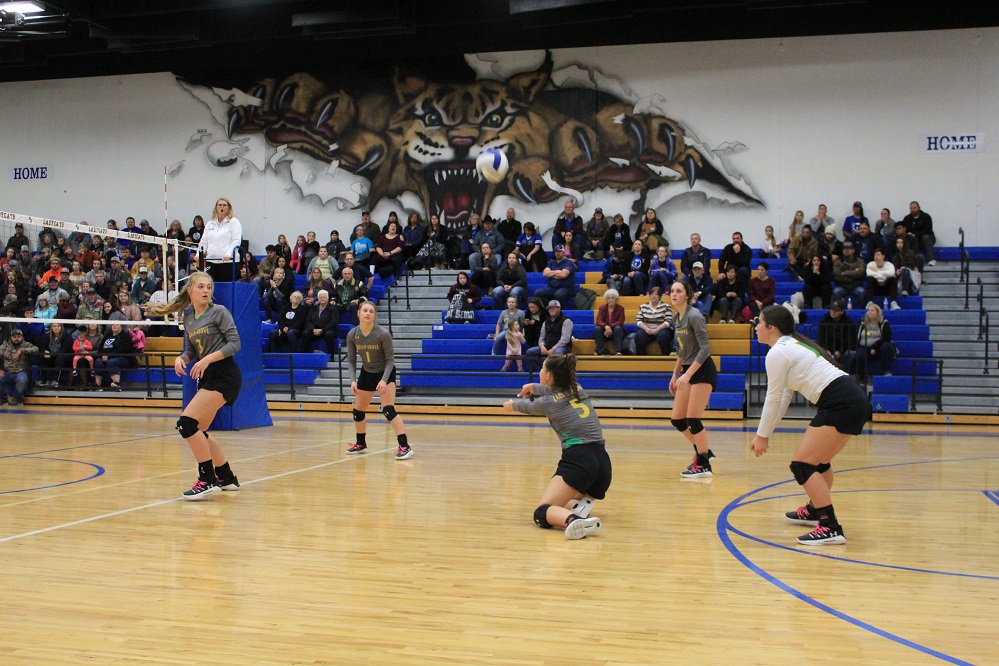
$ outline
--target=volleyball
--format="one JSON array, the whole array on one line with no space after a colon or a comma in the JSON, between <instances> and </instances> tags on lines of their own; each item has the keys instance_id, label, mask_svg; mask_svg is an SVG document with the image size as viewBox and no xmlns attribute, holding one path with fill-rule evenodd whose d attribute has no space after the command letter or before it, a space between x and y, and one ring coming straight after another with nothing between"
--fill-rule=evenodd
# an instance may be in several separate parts
<instances>
[{"instance_id":1,"label":"volleyball","mask_svg":"<svg viewBox=\"0 0 999 666\"><path fill-rule=\"evenodd\" d=\"M496 184L502 181L506 176L509 169L509 163L507 157L503 151L495 149L487 149L479 154L476 160L476 170L481 177L490 183Z\"/></svg>"}]
</instances>

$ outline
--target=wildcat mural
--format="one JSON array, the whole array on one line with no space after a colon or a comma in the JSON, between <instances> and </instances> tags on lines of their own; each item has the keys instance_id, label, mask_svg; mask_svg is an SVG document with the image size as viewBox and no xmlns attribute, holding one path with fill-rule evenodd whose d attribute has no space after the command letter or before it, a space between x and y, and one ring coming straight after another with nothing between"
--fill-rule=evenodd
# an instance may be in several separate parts
<instances>
[{"instance_id":1,"label":"wildcat mural","mask_svg":"<svg viewBox=\"0 0 999 666\"><path fill-rule=\"evenodd\" d=\"M553 60L547 53L540 67L498 80L480 78L471 83L443 83L418 75L395 72L390 92L345 91L306 73L260 80L243 91L229 91L223 108L216 110L216 119L224 124L229 141L219 142L217 166L230 166L252 150L247 138L261 137L278 155L257 165L272 168L291 153L306 157L320 165L330 165L365 185L347 205L372 207L385 198L417 197L426 215L437 213L450 228L463 228L472 212L484 216L494 198L505 194L528 204L544 204L569 194L605 190L634 193L634 211L642 211L647 194L656 188L679 185L678 194L698 188L708 196L733 204L763 205L747 181L729 172L717 151L700 144L690 130L653 106L622 98L621 93L569 85L552 86ZM475 160L480 152L491 147L505 151L511 166L505 182L490 185L476 174ZM304 180L315 180L317 169L312 167Z\"/></svg>"}]
</instances>

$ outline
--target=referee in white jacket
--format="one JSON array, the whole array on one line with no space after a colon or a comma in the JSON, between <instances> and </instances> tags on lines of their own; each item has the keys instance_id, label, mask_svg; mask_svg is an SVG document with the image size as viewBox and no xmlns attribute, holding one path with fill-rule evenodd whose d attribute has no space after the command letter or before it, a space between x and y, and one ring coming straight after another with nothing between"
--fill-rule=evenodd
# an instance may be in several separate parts
<instances>
[{"instance_id":1,"label":"referee in white jacket","mask_svg":"<svg viewBox=\"0 0 999 666\"><path fill-rule=\"evenodd\" d=\"M242 240L241 222L235 217L231 203L225 198L218 198L211 219L205 226L199 246L199 254L205 263L205 271L209 273L215 282L231 282L238 278L242 263L239 253Z\"/></svg>"}]
</instances>

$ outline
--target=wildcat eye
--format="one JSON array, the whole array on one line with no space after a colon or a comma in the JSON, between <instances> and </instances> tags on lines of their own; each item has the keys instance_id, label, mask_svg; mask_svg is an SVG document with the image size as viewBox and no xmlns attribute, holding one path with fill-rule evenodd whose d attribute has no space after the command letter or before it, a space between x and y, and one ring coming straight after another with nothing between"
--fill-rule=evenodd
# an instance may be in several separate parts
<instances>
[{"instance_id":1,"label":"wildcat eye","mask_svg":"<svg viewBox=\"0 0 999 666\"><path fill-rule=\"evenodd\" d=\"M430 127L434 127L442 125L442 118L440 113L436 112L428 112L423 118L423 122L425 126Z\"/></svg>"},{"instance_id":2,"label":"wildcat eye","mask_svg":"<svg viewBox=\"0 0 999 666\"><path fill-rule=\"evenodd\" d=\"M498 112L493 112L484 119L483 125L490 128L498 128L502 126L505 120L505 115Z\"/></svg>"}]
</instances>

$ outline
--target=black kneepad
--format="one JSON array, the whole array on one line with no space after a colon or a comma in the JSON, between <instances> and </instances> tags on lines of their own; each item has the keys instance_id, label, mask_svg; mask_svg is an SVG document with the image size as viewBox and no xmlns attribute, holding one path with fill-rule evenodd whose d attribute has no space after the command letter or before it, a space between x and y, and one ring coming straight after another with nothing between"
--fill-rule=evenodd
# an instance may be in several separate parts
<instances>
[{"instance_id":1,"label":"black kneepad","mask_svg":"<svg viewBox=\"0 0 999 666\"><path fill-rule=\"evenodd\" d=\"M176 428L182 437L182 438L186 439L196 434L199 430L199 422L195 419L186 415L182 415L178 420L176 424Z\"/></svg>"},{"instance_id":2,"label":"black kneepad","mask_svg":"<svg viewBox=\"0 0 999 666\"><path fill-rule=\"evenodd\" d=\"M356 422L360 422L365 420L365 412L357 409L352 409L353 420Z\"/></svg>"},{"instance_id":3,"label":"black kneepad","mask_svg":"<svg viewBox=\"0 0 999 666\"><path fill-rule=\"evenodd\" d=\"M792 461L790 465L790 469L796 481L800 485L804 485L811 476L818 471L817 467L808 463L797 461Z\"/></svg>"},{"instance_id":4,"label":"black kneepad","mask_svg":"<svg viewBox=\"0 0 999 666\"><path fill-rule=\"evenodd\" d=\"M704 426L699 418L688 418L686 420L691 434L696 435L704 430Z\"/></svg>"},{"instance_id":5,"label":"black kneepad","mask_svg":"<svg viewBox=\"0 0 999 666\"><path fill-rule=\"evenodd\" d=\"M546 514L548 509L551 505L545 504L547 505L541 505L534 511L534 522L540 527L546 529L552 528L552 525L547 521Z\"/></svg>"},{"instance_id":6,"label":"black kneepad","mask_svg":"<svg viewBox=\"0 0 999 666\"><path fill-rule=\"evenodd\" d=\"M821 474L831 469L831 463L823 463L816 466L816 471Z\"/></svg>"},{"instance_id":7,"label":"black kneepad","mask_svg":"<svg viewBox=\"0 0 999 666\"><path fill-rule=\"evenodd\" d=\"M688 419L671 419L672 424L678 431L683 432L688 429Z\"/></svg>"},{"instance_id":8,"label":"black kneepad","mask_svg":"<svg viewBox=\"0 0 999 666\"><path fill-rule=\"evenodd\" d=\"M390 422L398 415L398 413L392 404L387 406L383 407L382 412L386 420Z\"/></svg>"}]
</instances>

